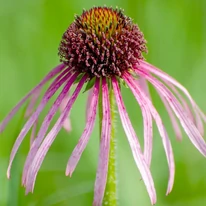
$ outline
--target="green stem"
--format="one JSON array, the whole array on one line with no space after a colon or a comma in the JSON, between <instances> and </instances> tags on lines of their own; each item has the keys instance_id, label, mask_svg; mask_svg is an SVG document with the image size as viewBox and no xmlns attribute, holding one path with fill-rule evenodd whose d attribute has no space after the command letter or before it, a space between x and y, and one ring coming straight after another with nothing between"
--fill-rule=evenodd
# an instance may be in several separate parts
<instances>
[{"instance_id":1,"label":"green stem","mask_svg":"<svg viewBox=\"0 0 206 206\"><path fill-rule=\"evenodd\" d=\"M111 132L110 149L109 156L108 171L106 187L104 195L103 203L102 205L112 206L116 206L117 204L117 192L116 169L116 150L115 131L115 106L114 93L113 93L111 85L110 86L109 96L110 100L111 118ZM100 128L101 128L102 118L102 91L100 92L99 105L99 112L100 124ZM100 130L101 133L101 129Z\"/></svg>"}]
</instances>

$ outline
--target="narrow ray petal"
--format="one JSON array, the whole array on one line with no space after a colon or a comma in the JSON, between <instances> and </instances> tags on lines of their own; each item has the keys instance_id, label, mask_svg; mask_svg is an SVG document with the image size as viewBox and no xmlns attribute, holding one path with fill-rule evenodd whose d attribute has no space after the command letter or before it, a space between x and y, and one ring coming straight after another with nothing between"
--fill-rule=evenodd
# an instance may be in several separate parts
<instances>
[{"instance_id":1,"label":"narrow ray petal","mask_svg":"<svg viewBox=\"0 0 206 206\"><path fill-rule=\"evenodd\" d=\"M153 136L152 138L153 133L152 122L152 118L150 113L148 109L147 111L148 108L143 109L142 107L142 111L144 126L144 156L147 163L149 167L150 167L152 156L152 150Z\"/></svg>"},{"instance_id":2,"label":"narrow ray petal","mask_svg":"<svg viewBox=\"0 0 206 206\"><path fill-rule=\"evenodd\" d=\"M34 123L33 125L31 134L30 139L30 149L35 139L38 122L38 118Z\"/></svg>"},{"instance_id":3,"label":"narrow ray petal","mask_svg":"<svg viewBox=\"0 0 206 206\"><path fill-rule=\"evenodd\" d=\"M177 140L181 140L182 138L182 134L179 126L173 113L173 112L167 102L163 96L159 93L160 97L162 100L163 104L164 104L169 116L174 129L174 131L176 135ZM149 98L150 99L151 99L148 86L146 80L144 78L140 77L138 79L138 84L139 84L141 88ZM183 99L182 100L184 104L186 109L188 109L189 112L188 112L191 116L192 119L193 117L191 111L189 107L186 103L182 97L182 96L179 97Z\"/></svg>"},{"instance_id":4,"label":"narrow ray petal","mask_svg":"<svg viewBox=\"0 0 206 206\"><path fill-rule=\"evenodd\" d=\"M31 116L26 123L22 129L15 142L11 152L9 164L7 171L7 176L9 179L10 175L10 171L13 160L19 147L25 136L32 126L37 119L39 115L47 103L54 94L66 80L69 77L70 73L68 73L62 80L54 85L52 84L54 83L50 84L54 86L50 89L48 89L43 98L41 102L34 113Z\"/></svg>"},{"instance_id":5,"label":"narrow ray petal","mask_svg":"<svg viewBox=\"0 0 206 206\"><path fill-rule=\"evenodd\" d=\"M103 113L102 124L101 133L100 146L99 157L97 173L95 182L94 197L93 206L97 206L102 205L103 198L107 180L108 167L109 155L110 144L111 134L111 122L110 109L110 105L109 94L107 85L106 80L104 77L102 80L102 103Z\"/></svg>"},{"instance_id":6,"label":"narrow ray petal","mask_svg":"<svg viewBox=\"0 0 206 206\"><path fill-rule=\"evenodd\" d=\"M44 79L34 88L23 98L20 101L9 113L1 123L0 126L0 134L3 131L7 124L10 120L16 113L26 100L33 94L41 88L51 79L55 76L65 68L65 66L66 65L62 64L58 66L48 73Z\"/></svg>"},{"instance_id":7,"label":"narrow ray petal","mask_svg":"<svg viewBox=\"0 0 206 206\"><path fill-rule=\"evenodd\" d=\"M150 75L144 71L140 69L136 69L138 74L143 76L144 77L153 84L155 88L161 92L164 97L165 97L172 108L176 115L180 121L181 124L191 141L200 152L205 156L206 156L206 144L203 138L198 130L193 123L190 118L188 118L187 114L183 109L181 105L172 93L162 83L155 78Z\"/></svg>"},{"instance_id":8,"label":"narrow ray petal","mask_svg":"<svg viewBox=\"0 0 206 206\"><path fill-rule=\"evenodd\" d=\"M71 131L71 123L70 119L71 118L67 118L64 123L63 125L64 129L68 132ZM64 109L69 99L69 97L68 95L68 99L67 96L62 102L60 105L60 111L62 112ZM63 79L65 74L66 75L68 72L67 68L64 72L64 73L61 78L57 79L56 78L56 82L57 82L61 81L62 77ZM71 71L73 70L72 68ZM69 93L67 94L69 95ZM69 115L67 116L69 117Z\"/></svg>"},{"instance_id":9,"label":"narrow ray petal","mask_svg":"<svg viewBox=\"0 0 206 206\"><path fill-rule=\"evenodd\" d=\"M25 162L24 167L22 179L22 184L25 186L27 173L32 161L38 150L38 149L42 142L44 138L48 128L50 124L60 105L63 100L67 94L75 80L78 75L79 74L73 74L67 81L66 79L66 84L57 98L53 104L51 108L45 118L43 122L36 138L30 149L29 154L28 152L27 158Z\"/></svg>"},{"instance_id":10,"label":"narrow ray petal","mask_svg":"<svg viewBox=\"0 0 206 206\"><path fill-rule=\"evenodd\" d=\"M63 123L63 128L68 132L72 131L71 130L71 127L70 114L68 114L68 118L66 118L64 124ZM70 98L69 94L67 94L67 96L63 99L62 103L61 103L59 108L61 113L65 110L64 109L68 102Z\"/></svg>"},{"instance_id":11,"label":"narrow ray petal","mask_svg":"<svg viewBox=\"0 0 206 206\"><path fill-rule=\"evenodd\" d=\"M86 122L88 118L91 111L91 102L92 98L93 88L88 91L88 96L86 106Z\"/></svg>"},{"instance_id":12,"label":"narrow ray petal","mask_svg":"<svg viewBox=\"0 0 206 206\"><path fill-rule=\"evenodd\" d=\"M52 89L55 85L62 81L63 78L64 80L66 75L67 77L69 73L73 73L73 69L72 68L68 68L68 67L64 69L62 73L61 71L61 74L54 79L53 84L50 85L48 89L48 91Z\"/></svg>"},{"instance_id":13,"label":"narrow ray petal","mask_svg":"<svg viewBox=\"0 0 206 206\"><path fill-rule=\"evenodd\" d=\"M152 118L148 108L146 104L146 109L143 105L142 113L143 117L144 129L144 156L149 166L150 167L152 155L152 145L153 139L152 134L153 136ZM139 77L137 82L141 89L146 95L150 100L151 98L149 91L148 85L145 79L141 77Z\"/></svg>"},{"instance_id":14,"label":"narrow ray petal","mask_svg":"<svg viewBox=\"0 0 206 206\"><path fill-rule=\"evenodd\" d=\"M141 77L139 77L137 81L138 81L138 83L141 88L145 93L150 100L151 98L149 90L148 85L145 79Z\"/></svg>"},{"instance_id":15,"label":"narrow ray petal","mask_svg":"<svg viewBox=\"0 0 206 206\"><path fill-rule=\"evenodd\" d=\"M181 141L182 139L182 133L178 123L174 114L172 110L166 100L162 95L160 92L158 92L161 99L167 111L169 116L174 130L177 140Z\"/></svg>"},{"instance_id":16,"label":"narrow ray petal","mask_svg":"<svg viewBox=\"0 0 206 206\"><path fill-rule=\"evenodd\" d=\"M167 88L170 88L178 98L180 101L184 109L187 113L188 117L190 117L193 122L195 122L195 121L192 109L190 107L187 102L176 88L174 85L166 80L163 79L162 81L169 87Z\"/></svg>"},{"instance_id":17,"label":"narrow ray petal","mask_svg":"<svg viewBox=\"0 0 206 206\"><path fill-rule=\"evenodd\" d=\"M177 87L187 96L191 103L194 109L198 111L204 121L206 122L206 116L201 110L195 102L185 87L184 87L178 82L173 78L166 73L157 68L150 64L144 61L140 60L140 65L142 67L147 71L148 71L169 82L176 86ZM139 65L137 65L137 69L138 67Z\"/></svg>"},{"instance_id":18,"label":"narrow ray petal","mask_svg":"<svg viewBox=\"0 0 206 206\"><path fill-rule=\"evenodd\" d=\"M152 147L153 139L152 134L153 136L152 118L151 115L150 110L147 105L141 104L143 105L140 105L142 113L143 118L144 130L144 156L147 163L149 167L150 167L152 156ZM148 86L146 81L145 80L145 79L140 77L138 80L138 84L142 91L144 91L145 95L150 99L151 99L149 92Z\"/></svg>"},{"instance_id":19,"label":"narrow ray petal","mask_svg":"<svg viewBox=\"0 0 206 206\"><path fill-rule=\"evenodd\" d=\"M194 109L195 116L195 120L194 117L193 113L189 106L185 100L176 88L169 82L165 80L163 80L166 85L175 93L181 102L184 108L187 113L188 117L192 118L191 119L196 125L198 129L203 136L204 132L204 128L200 113L199 113L197 109Z\"/></svg>"},{"instance_id":20,"label":"narrow ray petal","mask_svg":"<svg viewBox=\"0 0 206 206\"><path fill-rule=\"evenodd\" d=\"M134 159L146 186L148 193L150 197L152 205L153 204L155 204L156 200L156 193L153 180L148 166L145 160L140 147L138 140L127 113L121 96L120 91L117 80L114 78L113 77L112 81L114 92L118 108L123 127L127 136L132 152Z\"/></svg>"},{"instance_id":21,"label":"narrow ray petal","mask_svg":"<svg viewBox=\"0 0 206 206\"><path fill-rule=\"evenodd\" d=\"M166 155L168 163L169 169L169 180L166 194L170 193L172 189L174 182L175 167L173 154L172 149L172 147L166 131L163 124L161 119L158 113L151 102L145 94L146 93L142 92L140 88L135 84L135 80L129 75L125 74L125 78L124 78L126 82L130 88L139 104L140 104L142 108L143 105L148 105L148 107L153 117L154 118L160 134L162 138L162 140Z\"/></svg>"},{"instance_id":22,"label":"narrow ray petal","mask_svg":"<svg viewBox=\"0 0 206 206\"><path fill-rule=\"evenodd\" d=\"M97 108L99 92L99 79L97 79L94 86L93 92L91 98L91 111L88 117L84 131L82 135L72 153L67 164L66 171L66 175L70 175L71 176L76 167L77 164L88 142L90 137L91 133L93 130L95 123Z\"/></svg>"},{"instance_id":23,"label":"narrow ray petal","mask_svg":"<svg viewBox=\"0 0 206 206\"><path fill-rule=\"evenodd\" d=\"M26 184L26 193L31 192L33 192L36 176L41 165L43 161L45 156L51 145L55 139L56 136L62 127L63 124L66 118L72 107L72 106L76 99L85 82L87 78L86 74L80 81L77 86L68 103L63 112L57 121L54 126L45 138L40 147L38 151L35 156L31 166L30 165L29 171L27 175Z\"/></svg>"},{"instance_id":24,"label":"narrow ray petal","mask_svg":"<svg viewBox=\"0 0 206 206\"><path fill-rule=\"evenodd\" d=\"M41 88L35 92L32 96L29 104L26 110L25 115L26 118L30 116L33 112L35 107L35 105L40 95L42 88Z\"/></svg>"}]
</instances>

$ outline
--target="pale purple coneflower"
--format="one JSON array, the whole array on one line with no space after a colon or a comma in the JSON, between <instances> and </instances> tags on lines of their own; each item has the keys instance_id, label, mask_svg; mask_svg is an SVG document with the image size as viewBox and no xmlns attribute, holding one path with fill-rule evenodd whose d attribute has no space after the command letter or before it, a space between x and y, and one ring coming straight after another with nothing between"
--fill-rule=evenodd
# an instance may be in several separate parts
<instances>
[{"instance_id":1,"label":"pale purple coneflower","mask_svg":"<svg viewBox=\"0 0 206 206\"><path fill-rule=\"evenodd\" d=\"M151 83L157 91L167 110L178 139L181 139L181 132L177 119L178 119L184 130L195 147L206 157L206 144L202 136L204 132L203 121L206 122L206 116L199 108L186 89L174 79L159 69L144 61L142 52L147 52L146 42L142 33L130 18L126 17L121 10L104 7L95 7L87 11L83 11L82 16L77 16L74 22L69 27L64 34L59 49L59 53L62 63L47 74L45 78L19 102L2 122L0 126L0 132L2 132L9 121L24 103L31 98L26 114L28 120L22 129L16 140L11 153L7 174L9 179L11 166L18 149L29 130L33 128L31 144L30 149L24 167L22 179L22 183L26 188L26 193L33 192L36 176L38 172L46 154L61 128L71 129L70 123L68 117L75 101L84 85L87 83L86 89L89 93L86 111L86 125L82 135L79 141L71 155L66 168L66 174L71 176L89 140L94 127L98 103L101 97L102 106L102 120L100 144L99 160L94 192L94 200L93 205L101 205L103 200L107 179L111 132L111 126L112 122L111 113L110 90L114 94L121 121L135 161L147 189L152 204L156 203L156 193L152 176L150 170L150 166L152 153L153 131L153 119L156 124L160 134L166 155L169 168L169 178L167 194L172 190L174 180L175 166L171 143L161 118L154 106L151 100L147 86L147 82ZM122 98L120 85L123 81L132 92L140 107L142 112L144 128L144 148L142 149L131 123ZM62 86L63 88L45 117L37 134L36 133L36 127L39 116L42 111L52 97ZM36 109L32 111L44 85L55 76L55 78L46 91ZM57 121L50 131L47 133L48 128L52 120L59 108L61 113ZM75 88L74 92L68 97L70 90L73 85ZM179 91L179 90L188 98L190 106Z\"/></svg>"}]
</instances>

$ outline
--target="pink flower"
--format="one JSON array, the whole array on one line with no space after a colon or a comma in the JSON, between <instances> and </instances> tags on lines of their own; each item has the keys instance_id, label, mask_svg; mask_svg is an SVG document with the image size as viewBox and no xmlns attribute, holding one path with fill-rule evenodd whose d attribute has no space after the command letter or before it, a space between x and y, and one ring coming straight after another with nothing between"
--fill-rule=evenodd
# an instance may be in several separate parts
<instances>
[{"instance_id":1,"label":"pink flower","mask_svg":"<svg viewBox=\"0 0 206 206\"><path fill-rule=\"evenodd\" d=\"M95 124L97 108L100 94L102 94L102 113L103 113L100 144L99 160L94 192L94 200L93 205L102 205L107 178L109 151L110 147L111 127L112 122L110 107L109 91L112 90L114 94L121 121L136 164L140 172L152 203L155 204L156 200L156 193L152 176L150 170L150 166L152 153L153 131L152 127L154 119L160 134L167 159L169 170L169 179L167 193L171 192L174 182L175 166L173 153L171 143L161 118L154 106L151 100L147 86L147 82L151 83L157 91L167 110L178 139L181 139L181 131L179 127L178 120L192 143L199 151L202 155L206 156L206 143L202 136L204 132L203 122L206 122L206 116L199 108L186 89L174 79L164 72L146 62L142 56L142 52L147 52L143 35L137 25L133 24L130 18L124 16L121 10L104 7L95 7L88 11L84 11L82 15L77 17L64 34L59 49L59 54L63 63L58 66L48 73L46 77L33 89L16 105L2 122L0 126L0 132L2 132L7 124L23 104L29 99L31 99L26 114L29 118L16 139L11 154L7 173L8 179L10 176L10 170L15 156L21 144L29 130L33 127L30 150L25 163L23 172L22 183L26 188L26 193L33 192L36 177L46 154L62 127L66 127L67 131L71 129L68 117L75 101L84 85L87 84L86 91L89 92L86 114L86 125L82 135L79 140L70 157L66 167L66 175L71 176L89 140ZM128 115L122 98L120 85L122 80L132 92L141 109L144 125L144 148L141 148L137 137ZM52 97L61 87L63 88L45 117L37 134L36 127L39 116L42 111ZM55 78L44 94L35 111L33 109L44 85L53 78ZM57 121L51 130L47 133L48 128L52 120L59 108L61 113ZM74 92L68 97L70 90L73 85L75 88ZM190 105L186 102L185 97L189 100ZM180 94L179 89L184 95Z\"/></svg>"}]
</instances>

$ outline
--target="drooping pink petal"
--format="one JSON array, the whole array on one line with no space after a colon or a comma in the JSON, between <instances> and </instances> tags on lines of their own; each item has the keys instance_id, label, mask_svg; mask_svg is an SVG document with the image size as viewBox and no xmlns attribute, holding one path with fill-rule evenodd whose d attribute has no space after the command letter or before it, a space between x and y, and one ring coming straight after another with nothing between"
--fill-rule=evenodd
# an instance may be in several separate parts
<instances>
[{"instance_id":1,"label":"drooping pink petal","mask_svg":"<svg viewBox=\"0 0 206 206\"><path fill-rule=\"evenodd\" d=\"M141 77L139 77L138 80L137 80L140 87L145 93L150 100L151 98L149 90L148 85L145 79Z\"/></svg>"},{"instance_id":2,"label":"drooping pink petal","mask_svg":"<svg viewBox=\"0 0 206 206\"><path fill-rule=\"evenodd\" d=\"M34 123L33 125L31 134L30 139L30 149L35 139L38 122L38 118Z\"/></svg>"},{"instance_id":3,"label":"drooping pink petal","mask_svg":"<svg viewBox=\"0 0 206 206\"><path fill-rule=\"evenodd\" d=\"M43 87L46 83L60 72L64 70L65 66L66 65L62 64L60 65L59 65L47 74L45 78L34 88L21 100L20 101L10 112L1 123L0 126L0 134L3 131L7 124L10 120L15 114L27 99L37 91Z\"/></svg>"},{"instance_id":4,"label":"drooping pink petal","mask_svg":"<svg viewBox=\"0 0 206 206\"><path fill-rule=\"evenodd\" d=\"M66 118L64 124L63 123L63 128L68 132L72 131L71 130L71 127L70 114L68 114L68 118ZM64 109L68 102L70 98L69 94L68 93L66 97L65 97L60 105L60 111L61 113L65 110Z\"/></svg>"},{"instance_id":5,"label":"drooping pink petal","mask_svg":"<svg viewBox=\"0 0 206 206\"><path fill-rule=\"evenodd\" d=\"M166 109L167 109L169 115L174 129L174 131L178 140L181 140L182 138L182 134L178 124L172 110L171 109L164 97L159 93L160 97L162 100L164 104ZM180 100L182 103L182 104L187 112L189 117L193 120L194 120L194 118L191 110L187 103L177 90L171 83L164 79L163 80L174 92ZM201 134L204 134L204 130L200 116L199 116L196 111L196 120L198 128L201 132ZM144 91L148 91L147 84L146 86L146 81L144 78L140 77L139 77L138 81L142 89L143 87ZM141 68L141 64L137 66L140 66ZM152 65L151 66L152 68Z\"/></svg>"},{"instance_id":6,"label":"drooping pink petal","mask_svg":"<svg viewBox=\"0 0 206 206\"><path fill-rule=\"evenodd\" d=\"M180 93L173 84L169 82L166 80L162 79L162 80L166 85L166 87L167 85L169 89L170 88L178 98L180 101L184 109L187 113L188 117L190 117L193 122L195 122L194 116L192 110L186 101Z\"/></svg>"},{"instance_id":7,"label":"drooping pink petal","mask_svg":"<svg viewBox=\"0 0 206 206\"><path fill-rule=\"evenodd\" d=\"M144 109L142 108L143 121L144 125L144 156L147 163L150 168L152 156L152 150L153 136L152 138L153 133L152 122L152 118L150 113L148 109L149 108L144 108Z\"/></svg>"},{"instance_id":8,"label":"drooping pink petal","mask_svg":"<svg viewBox=\"0 0 206 206\"><path fill-rule=\"evenodd\" d=\"M113 77L112 82L112 83L117 104L119 112L123 127L127 136L128 141L130 145L131 149L134 159L146 186L152 204L155 204L156 200L156 193L153 180L151 174L151 173L147 164L141 150L140 145L134 130L132 126L129 118L124 105L121 95L117 80Z\"/></svg>"},{"instance_id":9,"label":"drooping pink petal","mask_svg":"<svg viewBox=\"0 0 206 206\"><path fill-rule=\"evenodd\" d=\"M139 69L136 70L139 75L141 75L151 82L158 91L162 93L162 94L167 100L173 110L180 121L181 124L191 141L200 152L205 156L206 156L206 144L203 138L198 130L193 123L190 118L188 118L187 114L183 109L181 105L169 89L166 87L159 81L155 78L139 68Z\"/></svg>"},{"instance_id":10,"label":"drooping pink petal","mask_svg":"<svg viewBox=\"0 0 206 206\"><path fill-rule=\"evenodd\" d=\"M173 112L165 99L161 94L160 92L159 95L162 100L163 104L164 104L169 116L174 129L175 135L176 133L177 140L181 140L182 138L182 134L179 126L173 113ZM150 100L151 98L149 93L149 89L147 83L145 79L141 77L139 77L138 80L138 84L139 84L141 88L149 98ZM185 108L189 109L189 106L186 104L187 107ZM185 101L184 103L186 103Z\"/></svg>"},{"instance_id":11,"label":"drooping pink petal","mask_svg":"<svg viewBox=\"0 0 206 206\"><path fill-rule=\"evenodd\" d=\"M50 85L48 89L48 91L52 89L54 86L55 85L62 81L63 77L65 80L65 76L68 76L68 73L73 73L73 68L67 68L69 67L65 68L61 74L54 79L53 84Z\"/></svg>"},{"instance_id":12,"label":"drooping pink petal","mask_svg":"<svg viewBox=\"0 0 206 206\"><path fill-rule=\"evenodd\" d=\"M33 112L35 107L35 105L40 95L41 91L42 88L41 88L35 92L32 96L29 104L26 110L25 115L26 118L30 116Z\"/></svg>"},{"instance_id":13,"label":"drooping pink petal","mask_svg":"<svg viewBox=\"0 0 206 206\"><path fill-rule=\"evenodd\" d=\"M99 80L97 77L94 87L93 92L91 98L91 111L88 117L84 131L82 135L72 153L67 164L66 171L66 175L67 175L71 176L76 167L77 164L88 142L94 127L95 123L97 107L98 102L99 90Z\"/></svg>"},{"instance_id":14,"label":"drooping pink petal","mask_svg":"<svg viewBox=\"0 0 206 206\"><path fill-rule=\"evenodd\" d=\"M175 93L181 102L184 108L187 113L188 117L192 118L191 119L196 125L201 134L204 135L204 128L202 120L200 115L198 111L196 110L194 110L195 115L195 119L194 120L194 116L189 106L185 100L176 88L169 82L165 80L163 80L166 85Z\"/></svg>"},{"instance_id":15,"label":"drooping pink petal","mask_svg":"<svg viewBox=\"0 0 206 206\"><path fill-rule=\"evenodd\" d=\"M152 157L152 148L153 136L152 138L153 133L152 122L152 118L148 108L147 105L144 105L142 111L143 118L144 130L144 156L148 165L150 166ZM150 100L151 98L149 91L148 85L145 79L141 77L139 77L137 81L138 84L141 89Z\"/></svg>"},{"instance_id":16,"label":"drooping pink petal","mask_svg":"<svg viewBox=\"0 0 206 206\"><path fill-rule=\"evenodd\" d=\"M144 130L144 156L147 163L149 167L150 167L152 156L152 147L153 139L152 134L153 136L152 118L151 115L150 110L148 107L148 105L142 105L142 104L140 105L141 109L143 118ZM141 89L150 100L151 98L149 93L149 89L147 83L144 78L140 77L139 78L137 82L139 86Z\"/></svg>"},{"instance_id":17,"label":"drooping pink petal","mask_svg":"<svg viewBox=\"0 0 206 206\"><path fill-rule=\"evenodd\" d=\"M28 152L27 158L25 162L24 167L22 179L22 185L25 185L26 183L26 179L28 171L33 159L35 156L38 150L38 149L42 142L44 138L48 128L50 124L60 105L66 96L71 87L78 75L79 74L75 73L67 80L66 79L66 84L57 98L50 109L43 122L36 138L30 149L29 154ZM65 78L67 77L66 75Z\"/></svg>"},{"instance_id":18,"label":"drooping pink petal","mask_svg":"<svg viewBox=\"0 0 206 206\"><path fill-rule=\"evenodd\" d=\"M64 123L63 126L65 130L69 132L70 130L71 132L71 125L70 118L67 118ZM67 103L66 100L70 100L68 99L69 97L68 98L66 97L62 102L60 105L60 111L63 111ZM68 71L66 70L65 70L62 76L62 77L61 77L58 79L56 79L56 83L60 81L62 80L60 79L64 78L64 75L66 75ZM71 71L73 70L72 68Z\"/></svg>"},{"instance_id":19,"label":"drooping pink petal","mask_svg":"<svg viewBox=\"0 0 206 206\"><path fill-rule=\"evenodd\" d=\"M124 77L125 82L127 83L134 95L136 99L142 108L145 105L147 105L153 117L154 118L160 134L162 138L162 140L166 155L168 163L169 169L169 180L166 194L170 193L172 189L174 182L175 167L174 158L172 150L172 147L166 131L162 121L158 113L154 107L152 103L145 94L138 86L135 81L130 74L125 74Z\"/></svg>"},{"instance_id":20,"label":"drooping pink petal","mask_svg":"<svg viewBox=\"0 0 206 206\"><path fill-rule=\"evenodd\" d=\"M100 149L99 156L97 173L95 182L94 197L93 206L97 206L102 205L103 198L107 180L108 167L109 157L110 144L111 134L111 125L110 106L109 93L107 83L105 78L103 78L102 81L102 106L103 112L102 123L101 134L100 145Z\"/></svg>"},{"instance_id":21,"label":"drooping pink petal","mask_svg":"<svg viewBox=\"0 0 206 206\"><path fill-rule=\"evenodd\" d=\"M63 113L62 113L52 129L50 131L46 137L45 138L36 154L32 163L29 169L26 180L26 193L31 192L33 192L36 176L44 159L45 156L51 145L55 139L56 136L60 130L71 109L73 104L78 96L78 95L84 84L88 76L84 75L78 84L68 103L65 108Z\"/></svg>"},{"instance_id":22,"label":"drooping pink petal","mask_svg":"<svg viewBox=\"0 0 206 206\"><path fill-rule=\"evenodd\" d=\"M202 136L204 135L204 126L201 118L199 114L197 113L195 113L196 124L197 128Z\"/></svg>"},{"instance_id":23,"label":"drooping pink petal","mask_svg":"<svg viewBox=\"0 0 206 206\"><path fill-rule=\"evenodd\" d=\"M86 121L87 121L92 108L91 107L91 102L92 98L93 88L91 88L88 92L88 96L86 106Z\"/></svg>"},{"instance_id":24,"label":"drooping pink petal","mask_svg":"<svg viewBox=\"0 0 206 206\"><path fill-rule=\"evenodd\" d=\"M166 100L162 95L160 92L158 92L161 99L167 111L169 116L174 130L177 140L181 141L182 139L182 133L178 123L174 114L172 110Z\"/></svg>"},{"instance_id":25,"label":"drooping pink petal","mask_svg":"<svg viewBox=\"0 0 206 206\"><path fill-rule=\"evenodd\" d=\"M144 68L144 70L148 71L156 75L164 80L165 80L171 83L177 87L187 96L193 107L193 109L199 113L204 121L206 122L206 116L201 110L195 102L185 87L184 87L178 82L173 78L166 73L157 68L150 64L144 61L140 60L140 64L136 67L140 66Z\"/></svg>"},{"instance_id":26,"label":"drooping pink petal","mask_svg":"<svg viewBox=\"0 0 206 206\"><path fill-rule=\"evenodd\" d=\"M60 87L66 81L70 75L70 71L63 79L54 85L55 80L54 81L51 85L53 85L50 89L48 89L43 97L43 98L36 110L30 117L22 129L15 142L11 152L9 164L7 171L7 176L9 179L10 175L10 171L13 160L19 147L25 136L32 126L37 119L38 119L39 115L44 108L47 103L54 94Z\"/></svg>"}]
</instances>

